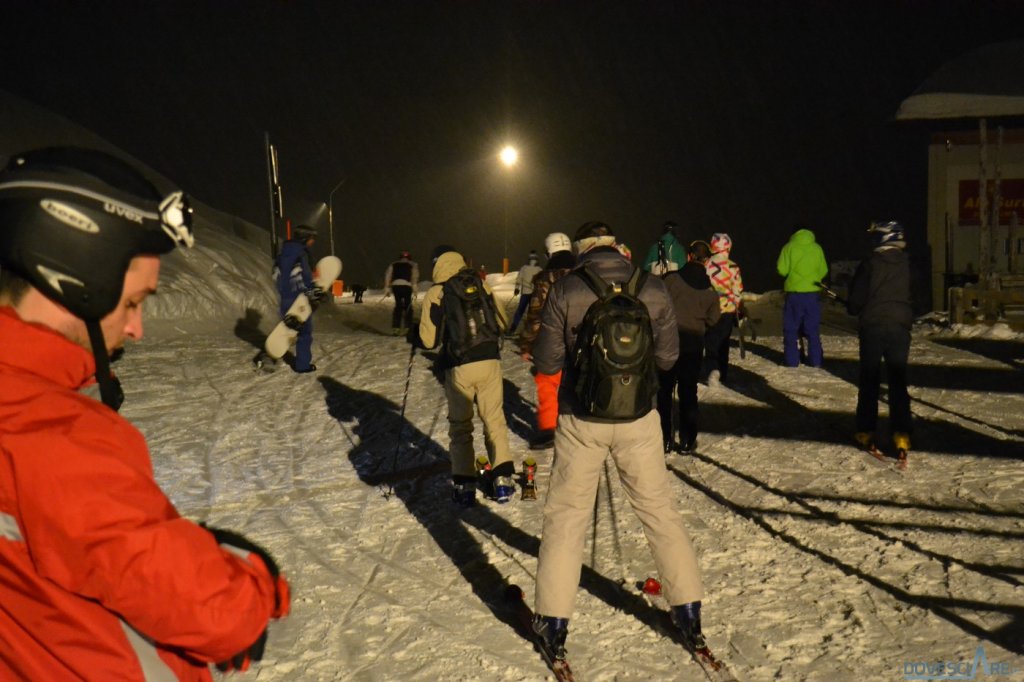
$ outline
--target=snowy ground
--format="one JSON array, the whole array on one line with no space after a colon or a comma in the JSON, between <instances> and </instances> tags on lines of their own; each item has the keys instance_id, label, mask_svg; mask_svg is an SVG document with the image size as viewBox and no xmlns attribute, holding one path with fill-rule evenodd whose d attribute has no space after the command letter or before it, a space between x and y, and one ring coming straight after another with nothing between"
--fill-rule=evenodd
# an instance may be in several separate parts
<instances>
[{"instance_id":1,"label":"snowy ground","mask_svg":"<svg viewBox=\"0 0 1024 682\"><path fill-rule=\"evenodd\" d=\"M989 663L1007 664L976 679L1024 679L1024 395L1024 345L1018 336L997 340L917 332L912 349L912 395L918 424L909 472L879 466L850 446L858 351L841 312L830 312L824 370L781 368L778 297L765 296L751 306L762 333L741 361L735 348L731 384L718 390L702 387L703 433L698 455L667 457L673 486L699 554L707 589L704 625L712 646L742 680L898 680L937 661L971 662L981 645ZM291 579L294 601L291 617L272 625L267 658L248 677L260 680L541 680L547 668L501 607L502 587L514 581L532 595L550 450L539 456L541 500L454 512L447 502L446 406L423 351L411 358L405 340L387 335L391 302L369 291L362 306L347 297L317 313L314 351L317 374L255 373L249 363L270 324L256 312L222 322L158 318L117 365L128 396L123 411L149 438L157 478L183 515L244 532L271 549ZM632 586L655 571L641 531L611 471L598 495L569 642L571 659L581 680L703 680L701 669L652 627L657 616ZM527 367L509 347L504 354L506 409L517 464L526 455L535 393Z\"/></svg>"}]
</instances>

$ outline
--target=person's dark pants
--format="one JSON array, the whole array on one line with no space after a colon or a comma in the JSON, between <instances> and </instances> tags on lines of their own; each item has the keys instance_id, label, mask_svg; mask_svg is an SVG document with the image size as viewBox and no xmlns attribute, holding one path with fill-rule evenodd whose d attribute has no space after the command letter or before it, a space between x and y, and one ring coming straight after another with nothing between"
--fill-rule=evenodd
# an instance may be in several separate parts
<instances>
[{"instance_id":1,"label":"person's dark pants","mask_svg":"<svg viewBox=\"0 0 1024 682\"><path fill-rule=\"evenodd\" d=\"M518 305L511 325L509 328L509 333L513 333L517 328L522 317L528 308L532 297L532 293L525 293L520 296L520 300Z\"/></svg>"},{"instance_id":2,"label":"person's dark pants","mask_svg":"<svg viewBox=\"0 0 1024 682\"><path fill-rule=\"evenodd\" d=\"M676 363L672 369L666 372L659 372L659 389L657 403L664 442L671 442L673 431L672 419L673 391L677 392L679 404L679 422L680 444L684 445L695 440L698 434L698 395L697 388L702 364L702 351L691 351L681 350Z\"/></svg>"},{"instance_id":3,"label":"person's dark pants","mask_svg":"<svg viewBox=\"0 0 1024 682\"><path fill-rule=\"evenodd\" d=\"M307 371L311 368L312 355L311 351L312 343L312 314L299 328L296 340L294 370L300 372ZM280 313L282 320L294 301L294 298L290 301L282 301L280 305Z\"/></svg>"},{"instance_id":4,"label":"person's dark pants","mask_svg":"<svg viewBox=\"0 0 1024 682\"><path fill-rule=\"evenodd\" d=\"M737 317L735 312L722 313L719 321L707 330L704 338L705 344L705 355L704 359L705 367L704 376L707 377L711 371L718 370L720 375L720 380L724 382L727 378L730 350L729 341Z\"/></svg>"},{"instance_id":5,"label":"person's dark pants","mask_svg":"<svg viewBox=\"0 0 1024 682\"><path fill-rule=\"evenodd\" d=\"M897 324L864 326L859 333L860 368L856 417L856 428L858 432L874 433L877 426L882 361L885 360L887 379L891 431L910 434L911 428L911 412L908 388L908 366L911 335L909 330Z\"/></svg>"},{"instance_id":6,"label":"person's dark pants","mask_svg":"<svg viewBox=\"0 0 1024 682\"><path fill-rule=\"evenodd\" d=\"M819 293L815 292L804 293L791 292L786 294L783 315L784 360L786 367L797 367L800 363L799 337L802 332L807 339L807 363L815 368L822 365L823 355L820 334L821 310Z\"/></svg>"},{"instance_id":7,"label":"person's dark pants","mask_svg":"<svg viewBox=\"0 0 1024 682\"><path fill-rule=\"evenodd\" d=\"M393 285L391 289L395 299L395 305L392 317L392 327L407 329L411 327L412 311L411 303L412 291L412 287L408 285Z\"/></svg>"},{"instance_id":8,"label":"person's dark pants","mask_svg":"<svg viewBox=\"0 0 1024 682\"><path fill-rule=\"evenodd\" d=\"M362 303L362 298L364 290L360 289L358 290L354 290L354 303Z\"/></svg>"}]
</instances>

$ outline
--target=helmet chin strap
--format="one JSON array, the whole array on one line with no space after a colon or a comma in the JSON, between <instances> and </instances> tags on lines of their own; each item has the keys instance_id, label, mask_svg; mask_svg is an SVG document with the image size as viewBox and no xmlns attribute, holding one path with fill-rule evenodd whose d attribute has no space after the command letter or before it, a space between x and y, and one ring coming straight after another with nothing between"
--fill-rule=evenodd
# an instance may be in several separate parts
<instances>
[{"instance_id":1,"label":"helmet chin strap","mask_svg":"<svg viewBox=\"0 0 1024 682\"><path fill-rule=\"evenodd\" d=\"M106 349L105 340L99 320L92 319L85 321L96 366L96 378L99 385L102 402L117 412L124 399L124 395L117 380L112 376L110 368L110 360Z\"/></svg>"}]
</instances>

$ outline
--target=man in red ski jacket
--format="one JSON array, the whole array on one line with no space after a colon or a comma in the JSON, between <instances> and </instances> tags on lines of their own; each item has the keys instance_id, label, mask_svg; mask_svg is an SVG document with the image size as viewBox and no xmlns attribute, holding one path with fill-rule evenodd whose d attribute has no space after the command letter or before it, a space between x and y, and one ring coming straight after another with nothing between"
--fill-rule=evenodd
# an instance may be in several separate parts
<instances>
[{"instance_id":1,"label":"man in red ski jacket","mask_svg":"<svg viewBox=\"0 0 1024 682\"><path fill-rule=\"evenodd\" d=\"M224 670L243 669L262 656L269 619L285 615L289 606L288 586L269 553L237 534L204 528L180 516L157 485L144 437L116 411L122 394L109 369L109 355L127 339L142 337L142 301L157 288L161 253L193 242L188 205L180 191L163 198L139 172L114 157L90 150L60 147L15 155L0 176L0 680L211 680L210 662ZM98 382L102 403L79 390Z\"/></svg>"}]
</instances>

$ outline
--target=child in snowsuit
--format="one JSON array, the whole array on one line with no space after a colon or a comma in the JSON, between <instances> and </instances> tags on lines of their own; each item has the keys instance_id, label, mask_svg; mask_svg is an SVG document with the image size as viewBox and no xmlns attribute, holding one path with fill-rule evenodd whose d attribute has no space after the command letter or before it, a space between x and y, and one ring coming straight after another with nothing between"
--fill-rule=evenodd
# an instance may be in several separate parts
<instances>
[{"instance_id":1,"label":"child in snowsuit","mask_svg":"<svg viewBox=\"0 0 1024 682\"><path fill-rule=\"evenodd\" d=\"M705 336L705 364L707 368L706 376L708 385L714 387L727 380L729 365L729 341L732 330L737 324L742 302L741 297L743 289L741 273L738 265L729 258L733 240L725 233L715 233L710 240L711 255L705 265L707 273L714 291L718 294L721 314L719 321L708 330Z\"/></svg>"}]
</instances>

